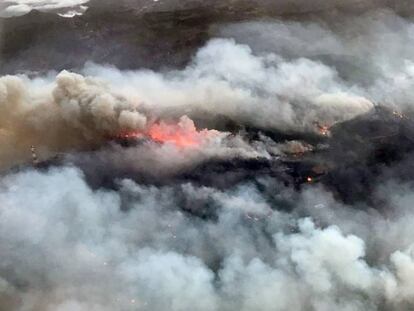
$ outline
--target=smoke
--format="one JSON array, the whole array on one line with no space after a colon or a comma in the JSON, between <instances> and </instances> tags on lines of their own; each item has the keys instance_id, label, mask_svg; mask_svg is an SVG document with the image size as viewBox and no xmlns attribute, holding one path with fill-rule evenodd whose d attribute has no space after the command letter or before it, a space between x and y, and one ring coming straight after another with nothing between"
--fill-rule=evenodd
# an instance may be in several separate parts
<instances>
[{"instance_id":1,"label":"smoke","mask_svg":"<svg viewBox=\"0 0 414 311\"><path fill-rule=\"evenodd\" d=\"M413 25L411 20L403 18L388 10L378 10L365 13L357 17L347 17L335 16L336 20L327 22L313 21L298 22L294 21L264 22L248 22L228 25L218 29L220 35L234 39L239 43L246 44L251 47L254 53L261 55L270 51L286 59L293 59L304 58L319 61L335 70L342 79L357 92L355 88L372 101L406 108L410 106L411 96L410 92L411 70L413 59L411 51L413 42Z\"/></svg>"},{"instance_id":2,"label":"smoke","mask_svg":"<svg viewBox=\"0 0 414 311\"><path fill-rule=\"evenodd\" d=\"M317 310L375 310L382 309L403 310L411 306L413 296L410 272L413 264L411 245L412 227L409 203L413 194L411 190L392 194L389 207L397 215L391 220L377 213L359 211L360 224L345 206L340 206L323 190L309 189L298 197L303 207L314 214L311 218L284 212L282 206L267 204L267 198L251 185L246 185L227 193L213 189L188 185L160 188L142 186L126 180L121 183L119 192L93 191L88 187L79 171L74 168L59 168L43 173L29 170L3 178L0 196L2 204L1 225L2 280L1 297L2 308L21 310L105 310L123 309L162 310L168 308L175 310L235 310L298 310L310 308ZM218 216L215 222L201 220L182 212L181 197L198 204L192 208L206 208L210 205L216 205ZM281 188L281 195L287 199L291 194L289 190ZM323 207L313 207L309 195ZM267 187L280 187L270 182ZM378 229L388 234L375 234ZM249 214L257 215L255 221Z\"/></svg>"},{"instance_id":3,"label":"smoke","mask_svg":"<svg viewBox=\"0 0 414 311\"><path fill-rule=\"evenodd\" d=\"M112 65L89 62L81 68L40 74L17 74L0 77L0 310L17 311L150 310L242 311L299 310L409 310L414 308L414 272L412 159L414 150L412 118L414 46L413 22L388 10L376 10L355 16L338 14L334 20L264 20L211 25L212 38L199 48L183 68L121 70ZM267 4L293 6L302 13L311 9L308 3L287 1ZM320 1L314 6L326 8L347 6L336 1ZM167 1L156 5L176 8L179 4ZM360 6L378 6L379 2L361 1ZM198 6L196 2L182 2L179 7ZM38 159L31 164L32 145Z\"/></svg>"},{"instance_id":4,"label":"smoke","mask_svg":"<svg viewBox=\"0 0 414 311\"><path fill-rule=\"evenodd\" d=\"M240 45L231 40L215 38L197 53L194 60L186 69L162 74L149 71L122 72L114 68L90 65L83 70L84 76L64 71L55 76L52 72L47 78L30 79L26 77L6 76L0 81L2 91L1 102L2 114L1 118L2 144L10 146L0 153L1 163L24 159L31 144L43 149L45 156L68 149L99 145L104 139L126 130L141 130L145 128L148 119L167 118L178 118L185 115L195 118L213 119L218 116L223 116L237 123L266 129L293 132L316 132L315 123L330 125L351 119L372 109L373 105L368 99L360 95L339 78L335 70L321 63L306 59L286 61L272 53L262 56L255 56L247 45ZM11 147L17 140L19 145Z\"/></svg>"},{"instance_id":5,"label":"smoke","mask_svg":"<svg viewBox=\"0 0 414 311\"><path fill-rule=\"evenodd\" d=\"M66 14L70 12L70 16L80 14L87 8L81 5L86 3L90 0L61 0L57 1L49 0L5 0L3 4L0 4L0 17L7 17L18 16L26 14L33 10L48 11L52 11L61 10L66 11Z\"/></svg>"},{"instance_id":6,"label":"smoke","mask_svg":"<svg viewBox=\"0 0 414 311\"><path fill-rule=\"evenodd\" d=\"M54 85L43 79L31 81L24 77L8 76L2 77L0 81L0 89L1 115L2 145L7 146L2 153L0 163L12 158L18 161L30 145L38 145L42 148L46 148L45 152L53 152L72 147L80 147L87 142L94 144L102 140L105 135L114 134L122 130L135 129L142 129L146 123L146 118L138 112L134 103L128 103L123 97L111 92L104 84L98 81L65 71L56 76Z\"/></svg>"}]
</instances>

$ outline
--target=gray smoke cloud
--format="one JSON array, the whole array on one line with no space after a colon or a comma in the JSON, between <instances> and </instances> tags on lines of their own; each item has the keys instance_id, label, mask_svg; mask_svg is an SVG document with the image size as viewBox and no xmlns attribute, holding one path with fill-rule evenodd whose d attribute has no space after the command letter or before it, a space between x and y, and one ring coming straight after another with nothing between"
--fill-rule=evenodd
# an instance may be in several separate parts
<instances>
[{"instance_id":1,"label":"gray smoke cloud","mask_svg":"<svg viewBox=\"0 0 414 311\"><path fill-rule=\"evenodd\" d=\"M218 30L221 36L233 38L242 44L246 44L253 49L254 53L261 55L270 51L285 58L295 60L299 58L311 59L332 67L345 82L354 89L358 89L363 94L374 102L393 105L406 108L411 105L411 74L413 58L411 51L413 42L413 26L412 21L398 16L393 12L388 10L380 10L366 13L354 18L339 18L335 23L331 24L316 22L249 22L230 25Z\"/></svg>"},{"instance_id":2,"label":"gray smoke cloud","mask_svg":"<svg viewBox=\"0 0 414 311\"><path fill-rule=\"evenodd\" d=\"M160 111L164 110L182 110L194 116L206 113L211 114L221 114L242 122L268 128L295 131L310 130L314 121L331 124L350 119L369 110L373 106L370 100L361 96L339 78L335 70L319 62L301 58L291 61L287 61L272 53L261 56L255 56L249 46L236 44L233 40L214 39L198 52L192 64L180 72L171 72L166 75L150 72L128 72L124 74L116 69L92 66L86 68L86 72L111 80L118 87L126 93L140 95L144 106Z\"/></svg>"},{"instance_id":3,"label":"gray smoke cloud","mask_svg":"<svg viewBox=\"0 0 414 311\"><path fill-rule=\"evenodd\" d=\"M93 144L102 140L105 135L114 134L118 131L133 129L137 130L145 127L146 117L138 112L134 103L129 103L122 97L113 92L99 81L64 71L55 77L55 84L43 79L36 79L30 82L26 77L7 76L0 78L0 105L1 117L0 124L2 145L8 147L3 149L0 162L17 161L25 158L24 154L31 145L39 145L47 153L73 147L80 147L88 142Z\"/></svg>"},{"instance_id":4,"label":"gray smoke cloud","mask_svg":"<svg viewBox=\"0 0 414 311\"><path fill-rule=\"evenodd\" d=\"M392 178L402 168L381 167L386 178L372 186L371 205L365 202L347 205L339 200L334 192L312 183L295 190L272 176L257 176L231 187L224 188L203 186L189 180L162 185L150 185L113 175L113 188L93 187L76 163L85 163L94 171L126 170L138 175L149 174L163 178L212 160L264 159L271 161L289 154L305 154L322 147L298 140L275 141L263 134L252 140L242 130L233 132L197 129L192 119L216 120L223 117L240 126L287 134L319 135L318 126L330 126L354 119L369 112L378 103L403 112L412 110L414 28L412 22L387 10L366 13L356 17L338 16L336 23L268 20L214 26L210 30L217 35L200 48L185 68L156 72L148 70L121 70L112 66L89 63L75 72L65 71L33 76L23 75L0 77L0 241L0 311L164 310L183 311L353 310L409 310L414 307L413 184ZM128 147L107 143L121 133L146 132L153 125L168 127L170 123L184 133L193 135L199 143L189 149L147 140ZM24 166L12 172L3 170L28 161L33 144L42 160L59 153L77 151L66 156L64 164L48 169ZM319 1L317 5L344 5L336 1ZM311 3L298 1L297 6L306 11ZM207 178L211 172L205 170L201 178ZM362 0L361 5L379 4Z\"/></svg>"},{"instance_id":5,"label":"gray smoke cloud","mask_svg":"<svg viewBox=\"0 0 414 311\"><path fill-rule=\"evenodd\" d=\"M411 208L412 190L399 186L388 199L390 211L395 215L389 217L367 211L357 212L360 222L356 221L354 212L334 201L330 195L322 189L308 189L297 197L299 206L311 215L304 218L295 213L278 212L252 185L244 185L230 192L223 192L210 188L182 185L175 189L140 186L129 180L122 181L120 192L94 191L88 187L79 171L74 168L59 168L44 173L29 171L10 175L2 180L0 199L2 203L0 244L2 257L0 268L2 279L0 290L1 307L5 310L165 310L235 310L328 310L333 308L341 310L405 310L413 305L412 274L413 265ZM216 222L206 222L185 214L178 208L180 195L198 203L191 208L201 208L208 202L219 207L218 218ZM279 188L286 198L293 194L265 179L263 183ZM121 204L127 207L127 212L121 212ZM396 186L383 186L389 191Z\"/></svg>"},{"instance_id":6,"label":"gray smoke cloud","mask_svg":"<svg viewBox=\"0 0 414 311\"><path fill-rule=\"evenodd\" d=\"M198 52L194 60L186 69L162 74L149 71L122 72L114 68L92 65L86 66L81 75L64 71L56 76L52 73L48 78L30 79L26 77L8 76L1 78L2 144L9 146L0 154L1 162L7 163L10 159L17 160L27 158L27 151L31 144L44 149L43 153L48 154L82 146L98 144L107 137L124 130L140 130L146 127L147 119L179 117L187 114L190 118L207 116L211 119L217 116L223 116L242 124L251 125L265 129L295 132L318 132L314 122L329 125L351 119L372 109L372 102L355 89L339 78L335 70L319 62L302 58L288 62L272 52L263 56L255 56L247 45L241 45L227 39L214 39Z\"/></svg>"}]
</instances>

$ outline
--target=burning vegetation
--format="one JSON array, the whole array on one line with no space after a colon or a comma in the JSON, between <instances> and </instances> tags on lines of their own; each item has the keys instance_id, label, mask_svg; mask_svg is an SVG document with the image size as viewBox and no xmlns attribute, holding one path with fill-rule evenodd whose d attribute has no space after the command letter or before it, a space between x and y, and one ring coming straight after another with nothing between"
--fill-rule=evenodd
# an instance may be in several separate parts
<instances>
[{"instance_id":1,"label":"burning vegetation","mask_svg":"<svg viewBox=\"0 0 414 311\"><path fill-rule=\"evenodd\" d=\"M196 148L219 135L219 131L205 129L201 130L197 130L193 121L186 116L182 116L177 123L162 121L152 123L145 131L125 131L115 136L121 140L148 139L165 144L172 144L177 147L188 148Z\"/></svg>"},{"instance_id":2,"label":"burning vegetation","mask_svg":"<svg viewBox=\"0 0 414 311\"><path fill-rule=\"evenodd\" d=\"M408 4L391 5L390 1L365 0L349 4L342 1L213 1L202 5L197 1L96 0L92 1L13 1L0 6L0 14L24 12L35 6L42 11L0 20L0 95L0 311L294 311L301 310L324 311L414 311L414 212L412 205L414 194L414 56L413 15Z\"/></svg>"}]
</instances>

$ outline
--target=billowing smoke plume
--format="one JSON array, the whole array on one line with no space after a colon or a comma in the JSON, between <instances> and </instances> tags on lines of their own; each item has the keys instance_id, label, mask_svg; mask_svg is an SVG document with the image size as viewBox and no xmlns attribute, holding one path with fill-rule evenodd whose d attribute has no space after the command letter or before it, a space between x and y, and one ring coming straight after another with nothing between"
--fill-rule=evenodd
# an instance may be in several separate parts
<instances>
[{"instance_id":1,"label":"billowing smoke plume","mask_svg":"<svg viewBox=\"0 0 414 311\"><path fill-rule=\"evenodd\" d=\"M126 180L120 185L119 192L92 191L85 183L80 172L72 168L62 168L43 173L31 171L9 176L3 180L0 196L2 204L1 225L1 265L2 283L0 300L3 310L166 310L232 310L236 309L249 310L328 310L333 308L341 310L405 310L412 305L412 227L410 205L412 191L393 191L394 195L389 198L389 211L397 215L389 219L375 212L357 212L335 202L327 192L310 189L296 198L302 212L310 213L313 218L303 218L296 214L283 212L283 203L273 204L252 185L245 185L226 193L210 188L198 188L186 183L178 187L156 188L141 186ZM218 208L216 221L206 221L191 217L183 211L183 200L188 200L192 209ZM288 190L268 180L262 180L262 187L280 189L282 198L289 200L292 195Z\"/></svg>"},{"instance_id":2,"label":"billowing smoke plume","mask_svg":"<svg viewBox=\"0 0 414 311\"><path fill-rule=\"evenodd\" d=\"M1 162L6 161L11 158L17 160L22 156L21 152L32 145L38 145L56 152L63 148L81 145L86 142L93 143L100 142L105 135L113 135L123 130L140 129L144 128L146 123L146 117L139 113L134 103L129 103L121 96L114 93L100 82L70 72L62 72L56 77L55 85L48 85L43 81L36 80L31 83L23 78L10 76L2 77L0 82L1 94L1 115L2 145L8 148L2 148Z\"/></svg>"},{"instance_id":3,"label":"billowing smoke plume","mask_svg":"<svg viewBox=\"0 0 414 311\"><path fill-rule=\"evenodd\" d=\"M321 63L306 59L286 61L274 54L255 56L247 45L240 45L231 40L215 39L200 50L192 63L186 69L162 74L147 71L121 72L115 69L92 65L85 67L86 76L64 71L53 78L37 78L32 80L22 77L3 77L1 81L2 93L2 144L12 146L17 140L21 146L5 148L0 154L1 163L22 158L32 144L44 149L46 154L71 148L100 143L104 139L126 130L141 130L145 128L148 119L180 117L186 115L197 118L223 116L238 123L266 129L296 132L313 132L317 130L315 124L333 125L369 111L373 106L372 102L355 91L339 78L335 70Z\"/></svg>"},{"instance_id":4,"label":"billowing smoke plume","mask_svg":"<svg viewBox=\"0 0 414 311\"><path fill-rule=\"evenodd\" d=\"M158 71L146 69L120 69L113 65L88 62L84 66L40 73L18 72L0 77L0 311L160 310L186 311L355 310L410 310L414 308L413 174L414 141L413 106L414 23L387 9L363 12L358 15L342 14L323 18L249 20L209 25L209 38L179 69L167 65ZM303 1L276 2L306 13L311 5ZM318 1L320 8L345 8L340 1ZM379 1L360 1L361 9L392 4ZM153 4L177 9L177 2ZM199 8L197 2L180 2L185 9L187 5ZM131 6L133 1L122 1L122 5ZM257 6L263 10L271 2Z\"/></svg>"}]
</instances>

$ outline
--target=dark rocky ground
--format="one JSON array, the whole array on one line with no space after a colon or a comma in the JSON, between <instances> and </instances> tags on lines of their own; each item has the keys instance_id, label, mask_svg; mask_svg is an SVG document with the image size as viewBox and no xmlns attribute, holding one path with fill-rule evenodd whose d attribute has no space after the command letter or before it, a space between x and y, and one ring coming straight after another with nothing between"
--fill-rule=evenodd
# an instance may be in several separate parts
<instances>
[{"instance_id":1,"label":"dark rocky ground","mask_svg":"<svg viewBox=\"0 0 414 311\"><path fill-rule=\"evenodd\" d=\"M81 67L87 61L112 64L122 69L151 68L149 69L175 68L184 66L198 48L214 35L211 25L247 20L255 20L273 17L295 19L326 19L334 21L339 11L343 14L358 14L371 7L358 0L334 6L314 3L307 5L295 5L294 1L287 5L285 1L259 1L236 0L230 1L167 1L125 0L116 2L108 0L104 1L94 0L89 3L89 8L84 15L71 18L64 18L52 12L44 12L34 11L24 16L0 19L0 74L24 72L42 72L50 70L75 69ZM377 2L385 7L390 7L403 14L407 13L414 5L409 1L378 0Z\"/></svg>"}]
</instances>

